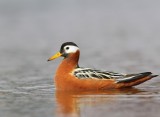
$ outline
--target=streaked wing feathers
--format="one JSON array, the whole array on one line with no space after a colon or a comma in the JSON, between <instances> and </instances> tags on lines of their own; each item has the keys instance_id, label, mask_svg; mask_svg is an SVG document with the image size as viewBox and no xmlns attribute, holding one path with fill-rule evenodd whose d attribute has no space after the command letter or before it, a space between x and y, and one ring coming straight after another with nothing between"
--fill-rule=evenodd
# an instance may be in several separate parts
<instances>
[{"instance_id":1,"label":"streaked wing feathers","mask_svg":"<svg viewBox=\"0 0 160 117\"><path fill-rule=\"evenodd\" d=\"M78 68L74 70L73 73L77 78L83 79L88 78L93 79L91 78L98 79L114 79L121 78L125 76L125 74L121 74L113 72L108 71L104 71L96 70L88 68Z\"/></svg>"},{"instance_id":2,"label":"streaked wing feathers","mask_svg":"<svg viewBox=\"0 0 160 117\"><path fill-rule=\"evenodd\" d=\"M111 79L115 80L116 83L129 82L131 82L135 80L140 79L144 77L151 76L152 73L150 72L146 72L134 74L122 74L108 71L104 71L96 70L88 68L76 68L73 72L74 76L75 76L80 79L88 79L86 78L93 79L103 79L103 80L107 79ZM155 77L154 75L153 77Z\"/></svg>"}]
</instances>

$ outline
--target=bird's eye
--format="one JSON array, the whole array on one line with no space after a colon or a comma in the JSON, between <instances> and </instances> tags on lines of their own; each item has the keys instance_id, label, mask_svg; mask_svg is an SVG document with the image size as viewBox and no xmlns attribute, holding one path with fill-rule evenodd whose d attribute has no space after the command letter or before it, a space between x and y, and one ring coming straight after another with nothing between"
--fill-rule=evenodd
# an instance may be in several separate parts
<instances>
[{"instance_id":1,"label":"bird's eye","mask_svg":"<svg viewBox=\"0 0 160 117\"><path fill-rule=\"evenodd\" d=\"M70 49L68 48L70 47L66 47L66 50Z\"/></svg>"}]
</instances>

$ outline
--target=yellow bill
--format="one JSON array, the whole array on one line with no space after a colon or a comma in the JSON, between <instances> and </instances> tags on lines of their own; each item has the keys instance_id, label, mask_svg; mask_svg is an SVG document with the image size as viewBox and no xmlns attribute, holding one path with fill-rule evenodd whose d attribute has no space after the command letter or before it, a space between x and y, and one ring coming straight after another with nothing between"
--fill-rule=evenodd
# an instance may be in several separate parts
<instances>
[{"instance_id":1,"label":"yellow bill","mask_svg":"<svg viewBox=\"0 0 160 117\"><path fill-rule=\"evenodd\" d=\"M48 59L48 61L54 60L55 59L63 55L59 52L57 52L57 53Z\"/></svg>"}]
</instances>

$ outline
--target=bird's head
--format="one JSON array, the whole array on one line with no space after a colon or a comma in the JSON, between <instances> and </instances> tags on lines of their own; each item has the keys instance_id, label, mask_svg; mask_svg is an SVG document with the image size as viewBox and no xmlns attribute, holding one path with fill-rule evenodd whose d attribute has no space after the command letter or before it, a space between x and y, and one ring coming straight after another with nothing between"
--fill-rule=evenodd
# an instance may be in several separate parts
<instances>
[{"instance_id":1,"label":"bird's head","mask_svg":"<svg viewBox=\"0 0 160 117\"><path fill-rule=\"evenodd\" d=\"M71 54L72 54L76 53L79 49L77 45L75 43L71 42L67 42L62 44L59 52L58 52L47 60L50 61L62 56L62 57L66 58Z\"/></svg>"}]
</instances>

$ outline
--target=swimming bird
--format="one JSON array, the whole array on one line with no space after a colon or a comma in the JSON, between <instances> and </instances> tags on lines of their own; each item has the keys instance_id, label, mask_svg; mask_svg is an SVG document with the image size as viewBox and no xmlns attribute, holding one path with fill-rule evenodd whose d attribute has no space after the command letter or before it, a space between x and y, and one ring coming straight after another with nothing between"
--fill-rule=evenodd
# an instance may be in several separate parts
<instances>
[{"instance_id":1,"label":"swimming bird","mask_svg":"<svg viewBox=\"0 0 160 117\"><path fill-rule=\"evenodd\" d=\"M54 78L56 89L61 90L97 90L114 89L125 88L135 86L153 78L154 77L159 76L157 75L152 75L152 73L151 72L147 72L131 74L127 74L119 73L108 71L104 71L88 68L79 67L78 60L79 62L80 51L79 47L73 42L66 42L61 45L60 51L48 59L48 61L49 61L53 60L59 57L64 57L64 58L59 66L57 70Z\"/></svg>"}]
</instances>

